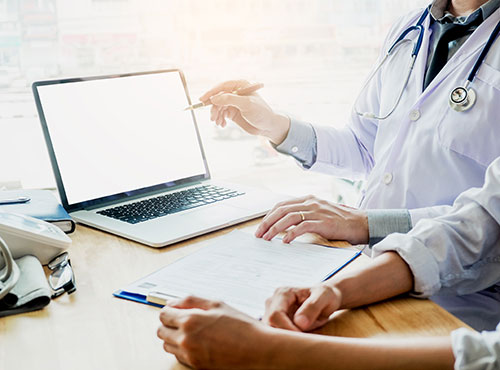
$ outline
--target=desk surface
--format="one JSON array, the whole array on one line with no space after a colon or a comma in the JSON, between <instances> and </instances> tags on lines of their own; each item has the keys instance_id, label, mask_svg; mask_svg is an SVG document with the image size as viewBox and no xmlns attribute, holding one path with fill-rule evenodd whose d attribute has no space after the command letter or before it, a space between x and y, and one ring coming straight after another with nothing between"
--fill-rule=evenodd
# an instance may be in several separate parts
<instances>
[{"instance_id":1,"label":"desk surface","mask_svg":"<svg viewBox=\"0 0 500 370\"><path fill-rule=\"evenodd\" d=\"M173 356L163 352L161 342L156 336L159 309L154 307L114 298L112 292L137 279L200 248L199 242L229 232L231 228L161 249L154 249L79 225L72 236L73 243L70 249L70 255L77 279L77 290L75 294L61 296L42 311L14 316L0 319L0 368L5 370L44 369L56 370L79 369L184 369ZM452 330L466 325L430 301L407 298L401 298L358 309L338 312L335 319L319 331L325 334L358 337L404 334L417 335L447 335ZM258 221L252 221L236 227L254 229ZM363 261L356 261L348 267L355 268Z\"/></svg>"}]
</instances>

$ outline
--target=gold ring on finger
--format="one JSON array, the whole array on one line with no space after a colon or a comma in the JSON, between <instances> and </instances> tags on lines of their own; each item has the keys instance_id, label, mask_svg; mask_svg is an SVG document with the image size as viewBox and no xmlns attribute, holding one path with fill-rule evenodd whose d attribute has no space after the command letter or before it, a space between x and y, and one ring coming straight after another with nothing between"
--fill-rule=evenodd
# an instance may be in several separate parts
<instances>
[{"instance_id":1,"label":"gold ring on finger","mask_svg":"<svg viewBox=\"0 0 500 370\"><path fill-rule=\"evenodd\" d=\"M305 217L303 212L301 211L299 211L299 213L301 217L301 221L305 221Z\"/></svg>"}]
</instances>

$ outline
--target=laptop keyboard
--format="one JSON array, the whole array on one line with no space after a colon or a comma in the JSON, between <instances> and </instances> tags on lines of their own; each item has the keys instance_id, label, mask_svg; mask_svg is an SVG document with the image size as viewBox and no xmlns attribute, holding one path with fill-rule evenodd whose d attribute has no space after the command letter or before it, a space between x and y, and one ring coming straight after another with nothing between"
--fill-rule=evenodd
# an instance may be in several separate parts
<instances>
[{"instance_id":1,"label":"laptop keyboard","mask_svg":"<svg viewBox=\"0 0 500 370\"><path fill-rule=\"evenodd\" d=\"M156 218L220 201L242 195L245 193L213 185L204 185L148 199L111 208L96 212L99 214L133 224L142 222Z\"/></svg>"}]
</instances>

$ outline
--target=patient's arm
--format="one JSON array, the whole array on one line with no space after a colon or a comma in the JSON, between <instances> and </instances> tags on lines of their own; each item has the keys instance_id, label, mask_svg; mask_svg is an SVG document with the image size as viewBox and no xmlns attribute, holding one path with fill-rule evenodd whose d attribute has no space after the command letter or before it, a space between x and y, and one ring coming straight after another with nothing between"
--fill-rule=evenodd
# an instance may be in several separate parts
<instances>
[{"instance_id":1,"label":"patient's arm","mask_svg":"<svg viewBox=\"0 0 500 370\"><path fill-rule=\"evenodd\" d=\"M222 303L210 301L194 297L190 297L181 301L173 302L162 311L160 318L162 323L157 334L164 341L164 350L175 355L179 361L195 368L216 369L434 369L453 368L454 359L449 338L395 339L358 339L333 337L289 331L270 327L241 313Z\"/></svg>"}]
</instances>

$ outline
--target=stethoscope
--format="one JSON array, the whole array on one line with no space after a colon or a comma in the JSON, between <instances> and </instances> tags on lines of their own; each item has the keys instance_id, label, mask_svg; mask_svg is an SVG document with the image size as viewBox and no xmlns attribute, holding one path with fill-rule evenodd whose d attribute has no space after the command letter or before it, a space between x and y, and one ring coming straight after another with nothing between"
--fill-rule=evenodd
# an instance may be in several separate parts
<instances>
[{"instance_id":1,"label":"stethoscope","mask_svg":"<svg viewBox=\"0 0 500 370\"><path fill-rule=\"evenodd\" d=\"M429 12L429 8L426 8L416 24L405 29L389 49L382 60L370 75L364 85L362 91L366 88L376 74L384 64L387 59L393 54L397 47L412 40L404 39L411 31L418 31L418 37L414 44L411 55L411 59L406 77L403 85L394 104L387 114L378 116L373 113L358 111L355 104L354 109L357 115L368 118L379 120L385 120L393 113L398 105L407 86L419 52L422 44L424 33L424 28L423 23ZM473 106L476 101L477 96L475 91L469 87L475 78L476 74L500 31L500 21L496 26L482 50L467 79L464 85L454 88L451 92L449 98L449 104L452 109L458 112L463 112L468 110Z\"/></svg>"}]
</instances>

